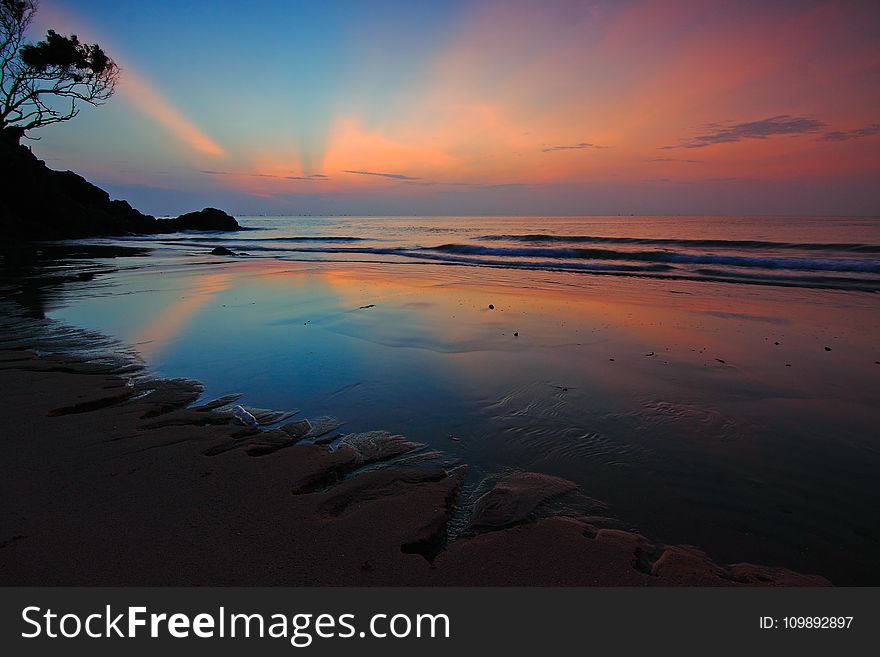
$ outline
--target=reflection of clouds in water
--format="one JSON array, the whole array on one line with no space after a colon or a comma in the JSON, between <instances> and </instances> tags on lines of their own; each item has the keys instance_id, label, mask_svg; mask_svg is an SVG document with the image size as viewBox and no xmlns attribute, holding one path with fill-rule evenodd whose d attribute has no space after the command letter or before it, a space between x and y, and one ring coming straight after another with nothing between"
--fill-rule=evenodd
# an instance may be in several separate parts
<instances>
[{"instance_id":1,"label":"reflection of clouds in water","mask_svg":"<svg viewBox=\"0 0 880 657\"><path fill-rule=\"evenodd\" d=\"M183 296L160 312L139 331L132 341L138 344L139 351L147 359L156 358L172 339L179 338L198 313L219 293L230 287L231 274L222 273L197 276L188 281L189 287L185 288Z\"/></svg>"}]
</instances>

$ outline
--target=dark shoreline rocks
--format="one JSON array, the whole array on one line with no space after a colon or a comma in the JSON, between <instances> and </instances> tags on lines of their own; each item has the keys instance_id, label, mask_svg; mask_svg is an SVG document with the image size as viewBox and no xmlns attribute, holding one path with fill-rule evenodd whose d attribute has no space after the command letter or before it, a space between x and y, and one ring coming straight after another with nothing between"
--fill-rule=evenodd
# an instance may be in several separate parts
<instances>
[{"instance_id":1,"label":"dark shoreline rocks","mask_svg":"<svg viewBox=\"0 0 880 657\"><path fill-rule=\"evenodd\" d=\"M241 228L235 218L221 210L214 208L205 208L199 211L186 213L174 219L159 220L164 226L178 230L223 231L236 231Z\"/></svg>"},{"instance_id":2,"label":"dark shoreline rocks","mask_svg":"<svg viewBox=\"0 0 880 657\"><path fill-rule=\"evenodd\" d=\"M0 143L0 178L5 182L0 193L0 227L5 241L56 240L103 236L141 235L171 233L187 230L210 231L233 231L242 229L234 218L223 211L211 208L185 214L173 219L161 219L141 213L124 200L111 200L108 193L72 171L56 171L49 168L25 146L11 146Z\"/></svg>"}]
</instances>

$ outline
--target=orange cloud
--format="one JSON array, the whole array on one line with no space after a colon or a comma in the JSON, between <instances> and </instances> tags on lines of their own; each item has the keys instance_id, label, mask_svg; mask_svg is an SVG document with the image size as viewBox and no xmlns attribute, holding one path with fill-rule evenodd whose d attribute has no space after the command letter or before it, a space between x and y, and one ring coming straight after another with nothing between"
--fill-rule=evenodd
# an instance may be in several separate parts
<instances>
[{"instance_id":1,"label":"orange cloud","mask_svg":"<svg viewBox=\"0 0 880 657\"><path fill-rule=\"evenodd\" d=\"M409 139L405 136L384 134L378 130L367 130L356 119L346 118L338 121L332 132L323 164L323 171L339 175L351 170L383 172L414 177L422 177L457 164L456 159L446 152L442 146L431 139ZM365 176L349 176L354 184L376 183Z\"/></svg>"}]
</instances>

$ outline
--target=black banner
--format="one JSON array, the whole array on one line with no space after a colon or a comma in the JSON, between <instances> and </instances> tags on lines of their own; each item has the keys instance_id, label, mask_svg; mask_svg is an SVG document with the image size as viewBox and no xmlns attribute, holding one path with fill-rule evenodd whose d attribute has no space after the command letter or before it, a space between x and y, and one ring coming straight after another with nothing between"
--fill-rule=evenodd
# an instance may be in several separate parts
<instances>
[{"instance_id":1,"label":"black banner","mask_svg":"<svg viewBox=\"0 0 880 657\"><path fill-rule=\"evenodd\" d=\"M728 654L747 650L755 654L868 654L880 638L877 589L621 589L479 589L457 588L416 589L280 588L0 588L0 645L8 655L66 654L69 650L86 651L91 655L181 655L210 650L212 654L282 655L286 654L335 655L350 653L392 655L506 654L519 655L566 649L589 655L601 650L624 655L657 650L674 650L681 654Z\"/></svg>"}]
</instances>

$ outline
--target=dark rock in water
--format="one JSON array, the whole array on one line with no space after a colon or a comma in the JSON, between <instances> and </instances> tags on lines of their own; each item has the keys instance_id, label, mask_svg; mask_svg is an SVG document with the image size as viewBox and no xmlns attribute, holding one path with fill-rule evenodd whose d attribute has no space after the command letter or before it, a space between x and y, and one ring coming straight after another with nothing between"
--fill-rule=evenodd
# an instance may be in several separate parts
<instances>
[{"instance_id":1,"label":"dark rock in water","mask_svg":"<svg viewBox=\"0 0 880 657\"><path fill-rule=\"evenodd\" d=\"M543 503L561 495L577 489L577 484L554 476L531 472L523 472L506 476L497 482L493 489L481 496L475 503L469 527L475 530L499 529L523 522Z\"/></svg>"},{"instance_id":2,"label":"dark rock in water","mask_svg":"<svg viewBox=\"0 0 880 657\"><path fill-rule=\"evenodd\" d=\"M187 230L212 231L235 231L241 228L233 216L214 208L206 208L199 211L184 214L174 219L159 220L159 224L169 230L161 232L173 232Z\"/></svg>"},{"instance_id":3,"label":"dark rock in water","mask_svg":"<svg viewBox=\"0 0 880 657\"><path fill-rule=\"evenodd\" d=\"M514 337L518 337L519 333L518 335L518 332L514 332Z\"/></svg>"},{"instance_id":4,"label":"dark rock in water","mask_svg":"<svg viewBox=\"0 0 880 657\"><path fill-rule=\"evenodd\" d=\"M722 359L718 358L715 358L716 361L722 364L726 364L726 361Z\"/></svg>"},{"instance_id":5,"label":"dark rock in water","mask_svg":"<svg viewBox=\"0 0 880 657\"><path fill-rule=\"evenodd\" d=\"M237 254L230 249L221 246L222 247L215 247L210 253L213 255L222 255L233 256Z\"/></svg>"},{"instance_id":6,"label":"dark rock in water","mask_svg":"<svg viewBox=\"0 0 880 657\"><path fill-rule=\"evenodd\" d=\"M488 306L489 310L494 310L495 306L493 304L489 304Z\"/></svg>"},{"instance_id":7,"label":"dark rock in water","mask_svg":"<svg viewBox=\"0 0 880 657\"><path fill-rule=\"evenodd\" d=\"M826 352L830 352L831 350L831 348L827 346L825 346L824 349Z\"/></svg>"},{"instance_id":8,"label":"dark rock in water","mask_svg":"<svg viewBox=\"0 0 880 657\"><path fill-rule=\"evenodd\" d=\"M0 195L0 229L5 239L10 241L71 239L95 236L107 236L166 233L181 230L236 230L240 228L233 218L217 210L169 220L161 220L136 210L123 200L111 200L108 193L71 171L58 171L48 168L44 162L36 158L26 146L12 145L0 142L0 180L4 181Z\"/></svg>"}]
</instances>

